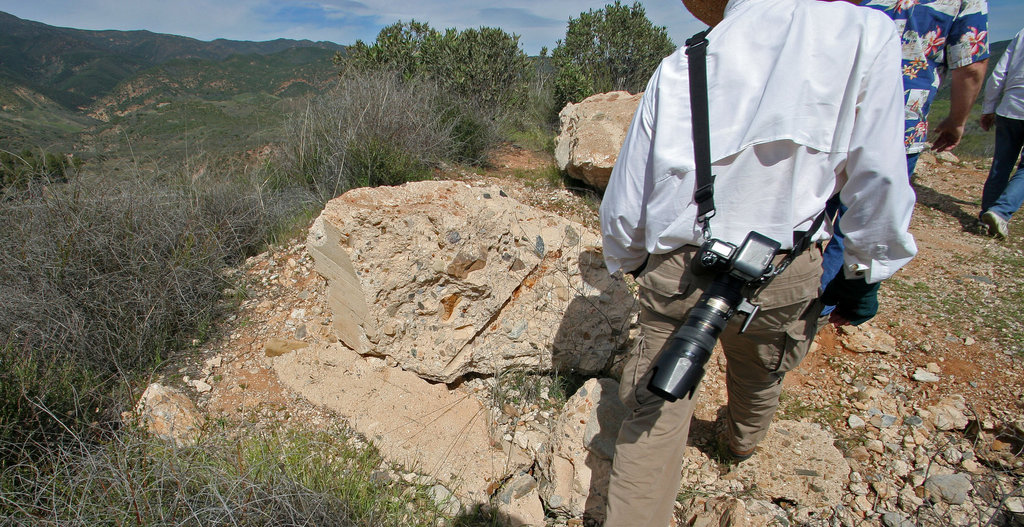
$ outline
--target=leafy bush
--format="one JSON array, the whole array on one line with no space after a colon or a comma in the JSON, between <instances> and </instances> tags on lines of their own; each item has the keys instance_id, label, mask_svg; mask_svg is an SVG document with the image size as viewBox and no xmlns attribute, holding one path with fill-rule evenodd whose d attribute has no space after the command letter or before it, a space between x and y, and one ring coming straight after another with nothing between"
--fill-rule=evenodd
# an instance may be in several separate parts
<instances>
[{"instance_id":1,"label":"leafy bush","mask_svg":"<svg viewBox=\"0 0 1024 527\"><path fill-rule=\"evenodd\" d=\"M559 108L570 102L578 102L590 95L616 90L624 90L636 93L643 90L650 76L664 57L672 53L675 48L664 27L654 26L646 16L645 11L639 2L627 7L616 0L614 4L608 4L604 8L581 13L579 18L570 18L565 39L558 42L551 55L558 71L555 82L555 98Z\"/></svg>"},{"instance_id":2,"label":"leafy bush","mask_svg":"<svg viewBox=\"0 0 1024 527\"><path fill-rule=\"evenodd\" d=\"M398 22L382 29L374 43L369 45L359 40L348 49L346 57L338 60L349 66L364 70L384 70L401 72L406 79L425 77L432 79L445 90L475 102L477 106L497 112L522 108L528 99L528 87L533 70L529 59L519 46L518 36L511 35L498 28L484 27L459 31L449 28L442 33L423 23L413 21L408 23Z\"/></svg>"},{"instance_id":3,"label":"leafy bush","mask_svg":"<svg viewBox=\"0 0 1024 527\"><path fill-rule=\"evenodd\" d=\"M423 78L406 79L394 72L349 70L342 79L341 87L311 101L305 112L297 112L287 127L284 170L310 187L321 201L326 201L352 188L370 185L392 185L427 177L431 166L442 161L480 163L494 140L495 134L492 122L475 112L472 105Z\"/></svg>"}]
</instances>

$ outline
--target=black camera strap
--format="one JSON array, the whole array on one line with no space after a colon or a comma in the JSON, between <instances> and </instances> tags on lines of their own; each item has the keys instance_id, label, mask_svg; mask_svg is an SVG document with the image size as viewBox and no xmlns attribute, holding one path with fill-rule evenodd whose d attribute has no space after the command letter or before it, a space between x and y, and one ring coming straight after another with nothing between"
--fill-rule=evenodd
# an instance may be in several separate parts
<instances>
[{"instance_id":1,"label":"black camera strap","mask_svg":"<svg viewBox=\"0 0 1024 527\"><path fill-rule=\"evenodd\" d=\"M694 198L698 208L697 222L702 224L703 238L708 241L711 237L709 221L715 214L713 185L715 177L712 173L711 166L708 90L706 61L708 42L706 37L710 28L687 39L685 52L688 60L691 117L694 154L696 169L696 183Z\"/></svg>"}]
</instances>

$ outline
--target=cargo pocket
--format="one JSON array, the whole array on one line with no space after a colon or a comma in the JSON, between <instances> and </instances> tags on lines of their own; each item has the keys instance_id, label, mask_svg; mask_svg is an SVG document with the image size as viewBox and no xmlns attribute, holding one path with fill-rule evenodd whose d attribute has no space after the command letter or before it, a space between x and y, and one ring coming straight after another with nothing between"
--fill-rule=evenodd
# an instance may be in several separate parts
<instances>
[{"instance_id":1,"label":"cargo pocket","mask_svg":"<svg viewBox=\"0 0 1024 527\"><path fill-rule=\"evenodd\" d=\"M798 366L806 355L819 328L821 305L816 299L811 301L805 306L804 311L800 317L787 327L782 352L771 371L782 374L790 371Z\"/></svg>"}]
</instances>

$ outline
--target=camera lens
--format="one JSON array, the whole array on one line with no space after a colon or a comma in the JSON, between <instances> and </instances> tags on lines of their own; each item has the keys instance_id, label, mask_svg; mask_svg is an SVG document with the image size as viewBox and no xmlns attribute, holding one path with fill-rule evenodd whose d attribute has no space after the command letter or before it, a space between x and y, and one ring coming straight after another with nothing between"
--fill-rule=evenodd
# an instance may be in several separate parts
<instances>
[{"instance_id":1,"label":"camera lens","mask_svg":"<svg viewBox=\"0 0 1024 527\"><path fill-rule=\"evenodd\" d=\"M650 391L669 401L674 401L694 392L704 373L704 367L710 356L720 334L742 301L744 282L728 274L722 274L717 277L689 313L686 320L669 339L659 356L653 368L653 375L648 385Z\"/></svg>"}]
</instances>

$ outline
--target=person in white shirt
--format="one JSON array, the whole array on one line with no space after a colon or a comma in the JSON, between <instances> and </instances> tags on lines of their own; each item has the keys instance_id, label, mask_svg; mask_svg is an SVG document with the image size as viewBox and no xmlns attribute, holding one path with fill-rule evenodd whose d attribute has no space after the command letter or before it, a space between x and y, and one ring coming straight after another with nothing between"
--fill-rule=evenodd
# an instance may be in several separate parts
<instances>
[{"instance_id":1,"label":"person in white shirt","mask_svg":"<svg viewBox=\"0 0 1024 527\"><path fill-rule=\"evenodd\" d=\"M713 237L738 246L754 230L779 242L783 251L792 250L796 232L810 230L830 197L838 192L849 209L839 222L847 240L843 276L828 290L842 318L860 321L875 315L877 283L893 274L916 254L916 245L908 230L915 198L907 177L904 144L904 107L900 59L900 38L892 21L882 13L848 4L801 0L682 0L689 11L710 26L707 67L715 214L708 225ZM600 208L605 260L609 271L635 274L639 288L641 334L623 372L619 395L629 411L618 436L607 500L606 526L663 526L669 523L679 486L681 465L697 393L669 402L648 389L651 364L714 278L694 273L690 262L705 238L697 214L688 65L683 49L665 59L650 80L619 155ZM820 243L803 252L751 302L761 307L744 333L732 322L719 335L727 361L728 406L726 444L734 462L750 456L767 431L778 404L783 375L801 361L821 324L819 293L821 250ZM829 239L827 227L812 233L814 243Z\"/></svg>"},{"instance_id":2,"label":"person in white shirt","mask_svg":"<svg viewBox=\"0 0 1024 527\"><path fill-rule=\"evenodd\" d=\"M985 86L983 105L983 114L980 119L980 126L987 131L995 124L996 138L994 155L989 174L983 189L980 219L988 228L989 235L1005 239L1008 235L1008 222L1024 201L1024 157L1021 152L1024 145L1024 29L1013 39L996 65Z\"/></svg>"}]
</instances>

